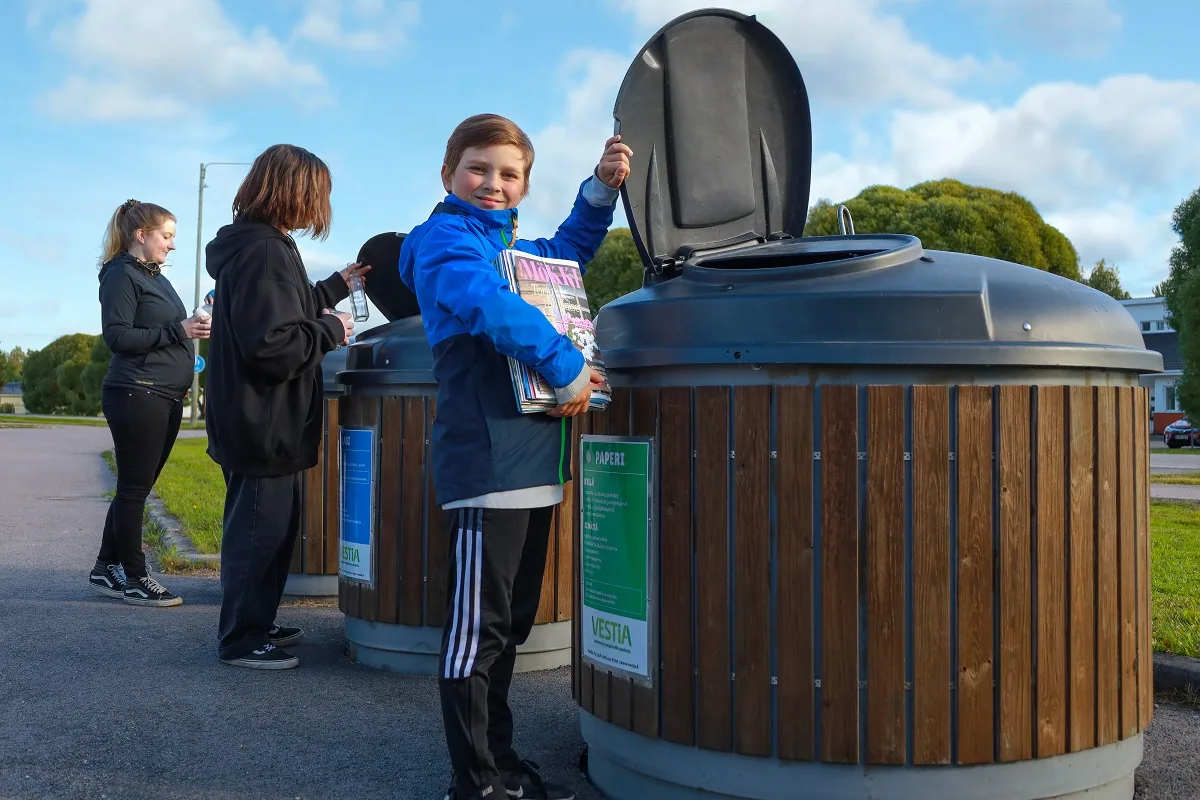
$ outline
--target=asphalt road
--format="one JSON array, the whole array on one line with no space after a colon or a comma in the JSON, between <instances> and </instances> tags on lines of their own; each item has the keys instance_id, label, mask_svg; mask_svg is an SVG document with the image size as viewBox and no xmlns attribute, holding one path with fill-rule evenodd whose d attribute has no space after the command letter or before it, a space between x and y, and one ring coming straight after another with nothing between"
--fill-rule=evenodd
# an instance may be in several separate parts
<instances>
[{"instance_id":1,"label":"asphalt road","mask_svg":"<svg viewBox=\"0 0 1200 800\"><path fill-rule=\"evenodd\" d=\"M300 669L273 673L236 669L217 662L214 643L219 593L216 578L159 576L186 600L184 606L168 609L139 609L93 594L85 584L99 541L111 478L98 453L112 445L106 428L0 429L0 800L56 799L195 800L440 799L449 776L434 680L391 675L360 667L345 658L341 614L331 605L289 604L280 621L306 628L307 641L294 649L304 662ZM566 670L517 676L512 687L520 753L540 762L548 776L576 787L580 800L601 800L574 767L582 745ZM1147 736L1145 761L1139 772L1138 800L1179 800L1200 796L1200 711L1161 705Z\"/></svg>"}]
</instances>

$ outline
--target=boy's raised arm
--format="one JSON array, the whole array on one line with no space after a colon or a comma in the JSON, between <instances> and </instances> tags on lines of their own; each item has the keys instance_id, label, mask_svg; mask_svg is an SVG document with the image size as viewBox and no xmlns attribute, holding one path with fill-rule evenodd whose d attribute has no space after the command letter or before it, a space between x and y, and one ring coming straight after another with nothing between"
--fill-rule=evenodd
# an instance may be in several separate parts
<instances>
[{"instance_id":1,"label":"boy's raised arm","mask_svg":"<svg viewBox=\"0 0 1200 800\"><path fill-rule=\"evenodd\" d=\"M462 231L451 223L430 232L421 243L417 261L421 266L414 279L418 285L425 284L436 303L462 321L472 335L482 335L492 341L500 353L518 360L536 370L556 389L572 385L585 369L586 363L582 355L567 337L555 330L543 313L512 292L501 277L497 269Z\"/></svg>"}]
</instances>

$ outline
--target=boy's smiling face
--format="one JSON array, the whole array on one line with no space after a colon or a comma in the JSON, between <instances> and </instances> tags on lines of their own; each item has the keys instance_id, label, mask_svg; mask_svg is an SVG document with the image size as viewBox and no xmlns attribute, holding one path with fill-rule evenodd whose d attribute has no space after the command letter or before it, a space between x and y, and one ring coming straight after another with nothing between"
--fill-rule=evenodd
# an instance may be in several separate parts
<instances>
[{"instance_id":1,"label":"boy's smiling face","mask_svg":"<svg viewBox=\"0 0 1200 800\"><path fill-rule=\"evenodd\" d=\"M511 145L494 145L483 147L472 147L465 149L457 167L451 172L448 165L443 165L442 172L443 185L447 192L470 204L485 210L501 210L515 208L526 193L525 159L521 149Z\"/></svg>"}]
</instances>

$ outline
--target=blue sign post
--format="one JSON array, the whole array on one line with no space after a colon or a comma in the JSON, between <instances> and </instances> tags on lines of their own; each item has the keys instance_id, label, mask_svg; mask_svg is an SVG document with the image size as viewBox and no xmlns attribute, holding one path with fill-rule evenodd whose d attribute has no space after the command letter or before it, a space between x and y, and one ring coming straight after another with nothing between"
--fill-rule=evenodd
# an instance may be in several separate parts
<instances>
[{"instance_id":1,"label":"blue sign post","mask_svg":"<svg viewBox=\"0 0 1200 800\"><path fill-rule=\"evenodd\" d=\"M340 428L340 492L341 514L339 572L344 579L363 582L374 587L373 536L375 452L375 430L370 428Z\"/></svg>"},{"instance_id":2,"label":"blue sign post","mask_svg":"<svg viewBox=\"0 0 1200 800\"><path fill-rule=\"evenodd\" d=\"M204 358L197 354L195 357L194 368L194 372L198 374L202 372L205 368L206 363Z\"/></svg>"}]
</instances>

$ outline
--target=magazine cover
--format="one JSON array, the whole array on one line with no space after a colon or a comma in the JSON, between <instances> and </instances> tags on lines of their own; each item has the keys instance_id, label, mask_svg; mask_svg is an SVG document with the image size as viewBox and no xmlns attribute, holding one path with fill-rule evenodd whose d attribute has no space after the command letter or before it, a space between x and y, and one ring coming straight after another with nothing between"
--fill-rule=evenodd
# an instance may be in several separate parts
<instances>
[{"instance_id":1,"label":"magazine cover","mask_svg":"<svg viewBox=\"0 0 1200 800\"><path fill-rule=\"evenodd\" d=\"M593 320L578 264L573 261L547 258L513 250L505 250L498 257L497 266L512 290L529 303L543 312L555 329L568 336L585 357L586 363L606 378L603 360L596 344ZM521 413L543 412L558 405L554 391L540 374L515 359L509 358L510 372ZM606 379L602 386L593 389L590 408L597 409L606 408L611 399L611 389Z\"/></svg>"}]
</instances>

